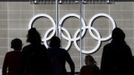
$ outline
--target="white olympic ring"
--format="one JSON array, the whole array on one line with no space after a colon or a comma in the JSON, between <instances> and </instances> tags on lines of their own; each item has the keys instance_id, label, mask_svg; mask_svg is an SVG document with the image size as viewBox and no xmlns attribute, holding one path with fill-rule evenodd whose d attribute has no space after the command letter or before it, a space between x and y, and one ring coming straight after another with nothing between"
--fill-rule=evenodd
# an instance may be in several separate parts
<instances>
[{"instance_id":1,"label":"white olympic ring","mask_svg":"<svg viewBox=\"0 0 134 75\"><path fill-rule=\"evenodd\" d=\"M82 26L82 28L81 29L77 29L77 30L72 38L70 34L63 26L63 24L65 20L71 17L74 17L80 20L80 16L79 15L74 13L69 13L71 14L68 14L64 16L60 19L58 28L60 29L59 32L60 32L62 37L66 40L68 41L68 43L66 47L64 48L67 50L69 49L73 41L75 47L76 47L77 50L82 52L83 53L88 53L86 54L91 53L93 53L97 51L100 46L102 41L105 41L111 38L111 33L109 36L105 37L102 38L99 32L93 27L92 26L93 22L97 19L95 18L104 17L105 17L109 19L111 22L113 26L112 27L112 31L116 26L115 22L111 16L105 13L99 13L93 16L89 21L88 26L86 26L86 24L83 18L81 18ZM53 27L52 27L46 31L46 32L42 40L43 40L46 47L48 48L48 46L47 41L51 39L56 33L56 24L54 20L50 15L46 14L42 13L44 14L38 14L33 17L30 21L28 27L28 29L32 28L35 21L40 18L42 17L47 18L52 22ZM81 40L79 39L85 36L83 35L87 32L85 31L88 30L91 36L92 37L94 37L92 38L98 41L98 42L96 46L96 47L91 50L87 51L88 50L81 50L78 45L77 42L79 40ZM77 35L79 34L82 29L81 36L81 37ZM62 32L64 31L67 35L66 37ZM97 34L95 36L94 33L91 31L93 31ZM52 33L51 34L51 35L48 34Z\"/></svg>"}]
</instances>

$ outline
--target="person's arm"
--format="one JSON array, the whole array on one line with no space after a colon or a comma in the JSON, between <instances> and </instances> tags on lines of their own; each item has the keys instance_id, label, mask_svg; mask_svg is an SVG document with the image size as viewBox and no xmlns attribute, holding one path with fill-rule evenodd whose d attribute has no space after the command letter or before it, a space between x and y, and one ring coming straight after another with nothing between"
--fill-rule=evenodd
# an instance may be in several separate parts
<instances>
[{"instance_id":1,"label":"person's arm","mask_svg":"<svg viewBox=\"0 0 134 75\"><path fill-rule=\"evenodd\" d=\"M107 74L109 70L108 68L111 66L111 62L112 63L110 58L111 56L109 58L109 46L105 45L107 46L104 46L102 54L101 64L100 69L100 73L103 75L107 75Z\"/></svg>"},{"instance_id":2,"label":"person's arm","mask_svg":"<svg viewBox=\"0 0 134 75\"><path fill-rule=\"evenodd\" d=\"M7 53L4 59L2 70L2 75L7 75L8 62L7 61Z\"/></svg>"},{"instance_id":3,"label":"person's arm","mask_svg":"<svg viewBox=\"0 0 134 75\"><path fill-rule=\"evenodd\" d=\"M70 67L71 71L71 75L74 75L75 71L75 65L68 52L66 55L66 59Z\"/></svg>"}]
</instances>

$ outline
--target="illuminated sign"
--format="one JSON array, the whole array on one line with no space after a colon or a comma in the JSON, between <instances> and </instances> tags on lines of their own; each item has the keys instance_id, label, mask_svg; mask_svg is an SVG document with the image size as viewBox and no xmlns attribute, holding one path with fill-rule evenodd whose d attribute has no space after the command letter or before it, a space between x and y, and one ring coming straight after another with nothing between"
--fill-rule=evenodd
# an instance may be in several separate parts
<instances>
[{"instance_id":1,"label":"illuminated sign","mask_svg":"<svg viewBox=\"0 0 134 75\"><path fill-rule=\"evenodd\" d=\"M66 40L68 41L67 46L64 48L67 50L69 49L72 43L73 43L77 50L80 51L80 49L82 53L87 53L85 54L96 52L100 46L102 41L105 41L111 38L111 33L106 37L101 37L101 35L96 28L92 27L93 23L97 18L101 17L105 17L109 19L111 21L112 25L112 29L114 29L116 26L115 22L111 16L105 13L99 13L95 15L92 17L91 18L89 21L88 25L87 26L83 18L81 17L80 19L80 16L78 14L74 13L67 14L65 15L60 19L58 24L60 25L57 27L55 21L50 15L44 13L42 14L38 14L33 17L30 21L28 27L29 30L32 26L33 27L34 22L38 19L44 17L44 18L48 18L52 23L52 27L46 31L46 32L42 40L43 40L46 47L48 48L48 46L47 41L51 39L56 33L57 28L61 30L59 32L60 35L61 33L61 37ZM84 33L85 34L88 29L88 31L89 33L93 39L98 41L97 44L93 49L89 50L81 50L77 43L78 40L80 40L80 38L84 37ZM71 35L66 28L63 27L63 23L64 23L66 19L71 19L69 18L74 17L80 20L81 20L82 28L77 29L73 37L71 37ZM63 33L63 31L65 32L67 36L66 37ZM95 34L91 31L94 31L96 35L93 35ZM80 32L81 30L81 34L79 34ZM77 35L82 35L80 36ZM51 36L50 34L51 32Z\"/></svg>"}]
</instances>

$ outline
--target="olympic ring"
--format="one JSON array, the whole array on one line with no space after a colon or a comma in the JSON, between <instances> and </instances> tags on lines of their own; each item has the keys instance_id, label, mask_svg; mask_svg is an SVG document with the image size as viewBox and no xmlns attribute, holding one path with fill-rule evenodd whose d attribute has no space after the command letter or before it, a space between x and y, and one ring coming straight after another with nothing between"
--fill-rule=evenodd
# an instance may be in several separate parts
<instances>
[{"instance_id":1,"label":"olympic ring","mask_svg":"<svg viewBox=\"0 0 134 75\"><path fill-rule=\"evenodd\" d=\"M80 20L80 16L79 15L74 13L69 13L71 14L68 14L64 16L60 19L58 28L60 29L59 31L61 35L61 37L63 37L66 41L67 39L68 43L66 47L64 48L67 50L69 49L72 43L74 43L74 45L78 51L81 51L83 53L87 53L85 54L92 53L93 53L97 51L100 46L102 41L105 41L111 38L111 33L109 36L105 37L102 38L100 34L97 30L96 28L92 27L93 23L96 19L100 17L104 17L108 18L111 22L113 26L112 27L112 31L116 26L115 21L113 19L110 15L104 13L100 13L93 16L89 21L88 26L86 26L86 24L83 18L81 18L82 26L82 28L81 29L77 29L73 37L71 37L70 32L69 34L68 30L63 27L63 22L64 24L65 20L71 17L74 17ZM42 40L44 41L44 45L48 48L48 46L47 41L51 39L56 33L56 27L57 29L55 21L50 15L46 14L38 14L34 16L30 21L28 27L28 29L32 28L35 21L40 18L42 17L47 18L52 22L53 27L52 27L46 31L46 32ZM80 38L84 37L85 34L87 30L88 30L92 38L98 41L98 42L95 48L92 49L88 51L86 50L81 50L77 43L78 40L79 42ZM66 37L63 33L63 31L65 32L67 36ZM81 31L81 36L78 36L78 35ZM91 31L94 31L96 35L93 35L95 34ZM50 34L51 32L51 36Z\"/></svg>"}]
</instances>

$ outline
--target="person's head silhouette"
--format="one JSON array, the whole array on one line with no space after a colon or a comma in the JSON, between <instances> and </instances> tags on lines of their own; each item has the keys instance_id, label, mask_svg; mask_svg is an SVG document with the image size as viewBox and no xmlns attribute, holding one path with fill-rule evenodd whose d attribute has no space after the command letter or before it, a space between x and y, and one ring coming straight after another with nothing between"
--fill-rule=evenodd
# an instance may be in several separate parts
<instances>
[{"instance_id":1,"label":"person's head silhouette","mask_svg":"<svg viewBox=\"0 0 134 75\"><path fill-rule=\"evenodd\" d=\"M52 47L60 47L61 42L59 37L55 36L54 36L50 39L50 43L49 46Z\"/></svg>"},{"instance_id":2,"label":"person's head silhouette","mask_svg":"<svg viewBox=\"0 0 134 75\"><path fill-rule=\"evenodd\" d=\"M112 32L112 40L117 42L121 42L124 41L125 37L125 34L122 29L121 29L117 27L118 28L115 28Z\"/></svg>"},{"instance_id":3,"label":"person's head silhouette","mask_svg":"<svg viewBox=\"0 0 134 75\"><path fill-rule=\"evenodd\" d=\"M96 65L96 62L92 56L88 54L88 55L85 56L85 64L88 65Z\"/></svg>"},{"instance_id":4,"label":"person's head silhouette","mask_svg":"<svg viewBox=\"0 0 134 75\"><path fill-rule=\"evenodd\" d=\"M31 28L28 32L27 37L27 42L30 42L32 44L40 44L41 42L41 38L39 33L35 28Z\"/></svg>"},{"instance_id":5,"label":"person's head silhouette","mask_svg":"<svg viewBox=\"0 0 134 75\"><path fill-rule=\"evenodd\" d=\"M11 48L13 48L15 50L21 50L22 46L22 41L20 39L16 38L17 39L13 39L11 42Z\"/></svg>"}]
</instances>

